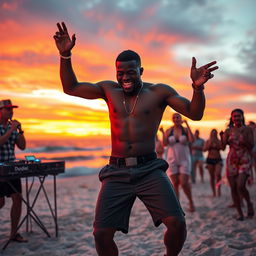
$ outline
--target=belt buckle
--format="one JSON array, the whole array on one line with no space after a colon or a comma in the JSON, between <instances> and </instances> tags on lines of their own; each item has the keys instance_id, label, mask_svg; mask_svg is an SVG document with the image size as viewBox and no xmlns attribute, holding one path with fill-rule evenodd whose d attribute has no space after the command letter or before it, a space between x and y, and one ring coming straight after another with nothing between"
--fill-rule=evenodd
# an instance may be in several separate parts
<instances>
[{"instance_id":1,"label":"belt buckle","mask_svg":"<svg viewBox=\"0 0 256 256\"><path fill-rule=\"evenodd\" d=\"M137 157L129 157L125 158L125 160L126 166L136 166L138 164Z\"/></svg>"}]
</instances>

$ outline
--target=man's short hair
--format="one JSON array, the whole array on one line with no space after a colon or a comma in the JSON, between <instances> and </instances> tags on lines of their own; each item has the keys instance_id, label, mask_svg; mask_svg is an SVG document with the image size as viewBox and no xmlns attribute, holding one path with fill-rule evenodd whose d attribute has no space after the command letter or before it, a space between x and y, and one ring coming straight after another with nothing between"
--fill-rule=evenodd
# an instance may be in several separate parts
<instances>
[{"instance_id":1,"label":"man's short hair","mask_svg":"<svg viewBox=\"0 0 256 256\"><path fill-rule=\"evenodd\" d=\"M116 61L116 62L118 61L122 62L135 60L138 65L141 66L141 60L139 55L135 52L131 50L126 50L122 52L117 56Z\"/></svg>"}]
</instances>

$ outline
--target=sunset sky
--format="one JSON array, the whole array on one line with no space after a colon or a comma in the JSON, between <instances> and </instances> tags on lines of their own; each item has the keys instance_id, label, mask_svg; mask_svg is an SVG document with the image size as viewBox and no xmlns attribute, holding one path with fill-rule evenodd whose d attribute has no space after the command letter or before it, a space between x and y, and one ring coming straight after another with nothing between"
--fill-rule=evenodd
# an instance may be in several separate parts
<instances>
[{"instance_id":1,"label":"sunset sky","mask_svg":"<svg viewBox=\"0 0 256 256\"><path fill-rule=\"evenodd\" d=\"M77 38L76 45L72 52L73 66L79 81L96 82L102 80L115 80L115 70L114 61L119 52L126 49L136 50L141 56L144 73L142 79L149 82L159 82L168 84L174 87L178 93L190 99L192 95L191 81L189 77L192 56L196 56L199 66L214 60L218 62L219 70L214 72L215 77L207 83L205 91L207 102L204 116L201 122L188 121L193 129L199 128L203 137L207 138L210 129L215 128L219 130L225 128L232 109L241 108L245 111L246 121L256 121L256 18L255 14L256 4L254 0L154 0L72 0L0 0L0 68L0 99L10 99L19 106L14 117L22 122L27 138L53 138L109 135L109 124L107 108L103 100L86 100L65 95L62 91L59 76L59 56L53 39L57 22L65 22L71 34L75 33ZM173 110L167 108L161 125L165 127L171 125L170 117Z\"/></svg>"}]
</instances>

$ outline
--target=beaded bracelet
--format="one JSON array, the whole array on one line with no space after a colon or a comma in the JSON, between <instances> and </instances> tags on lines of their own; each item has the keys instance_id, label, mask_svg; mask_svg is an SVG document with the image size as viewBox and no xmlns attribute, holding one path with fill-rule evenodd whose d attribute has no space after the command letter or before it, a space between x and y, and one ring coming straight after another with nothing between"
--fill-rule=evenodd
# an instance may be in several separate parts
<instances>
[{"instance_id":1,"label":"beaded bracelet","mask_svg":"<svg viewBox=\"0 0 256 256\"><path fill-rule=\"evenodd\" d=\"M72 54L71 54L68 56L64 56L60 54L60 57L63 59L71 59Z\"/></svg>"}]
</instances>

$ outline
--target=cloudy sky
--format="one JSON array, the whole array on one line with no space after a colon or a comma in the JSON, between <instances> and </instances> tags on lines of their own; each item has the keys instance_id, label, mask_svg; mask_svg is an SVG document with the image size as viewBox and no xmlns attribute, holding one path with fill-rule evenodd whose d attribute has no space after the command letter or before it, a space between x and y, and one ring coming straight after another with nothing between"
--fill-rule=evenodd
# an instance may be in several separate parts
<instances>
[{"instance_id":1,"label":"cloudy sky","mask_svg":"<svg viewBox=\"0 0 256 256\"><path fill-rule=\"evenodd\" d=\"M232 109L239 107L245 111L247 121L256 119L256 18L254 14L256 4L254 0L146 0L43 0L0 0L0 31L1 35L0 46L0 74L1 98L9 98L21 107L16 110L15 117L21 121L28 135L32 138L47 137L109 135L109 124L107 110L104 101L97 100L91 101L65 95L62 91L59 76L59 57L52 37L57 29L56 23L64 20L71 34L75 33L77 38L76 45L72 52L73 66L79 81L95 82L108 79L115 80L114 60L120 51L130 49L137 51L141 56L144 69L143 80L150 82L159 82L168 84L176 89L178 93L190 99L192 95L191 82L189 76L192 55L196 57L199 66L214 60L218 62L219 70L215 71L215 77L207 83L205 91L207 102L204 118L199 122L190 122L192 128L200 128L202 134L207 137L210 128L224 129ZM170 117L172 110L167 109L161 125L165 127L171 124Z\"/></svg>"}]
</instances>

